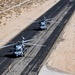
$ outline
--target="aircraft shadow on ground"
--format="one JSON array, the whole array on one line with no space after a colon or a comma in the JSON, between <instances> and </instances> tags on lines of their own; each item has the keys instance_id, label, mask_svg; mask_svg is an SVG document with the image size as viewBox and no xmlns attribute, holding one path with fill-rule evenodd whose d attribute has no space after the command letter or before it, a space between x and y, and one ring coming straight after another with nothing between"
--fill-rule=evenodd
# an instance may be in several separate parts
<instances>
[{"instance_id":1,"label":"aircraft shadow on ground","mask_svg":"<svg viewBox=\"0 0 75 75\"><path fill-rule=\"evenodd\" d=\"M11 58L17 58L15 55L11 54L7 54L5 55L4 56L4 57Z\"/></svg>"},{"instance_id":2,"label":"aircraft shadow on ground","mask_svg":"<svg viewBox=\"0 0 75 75\"><path fill-rule=\"evenodd\" d=\"M32 30L37 31L43 31L39 28L35 28Z\"/></svg>"}]
</instances>

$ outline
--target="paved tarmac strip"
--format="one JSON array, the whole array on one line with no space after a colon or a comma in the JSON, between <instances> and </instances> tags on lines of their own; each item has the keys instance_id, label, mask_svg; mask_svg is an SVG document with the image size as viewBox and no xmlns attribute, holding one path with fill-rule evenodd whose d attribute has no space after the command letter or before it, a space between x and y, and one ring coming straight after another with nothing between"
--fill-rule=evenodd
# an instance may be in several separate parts
<instances>
[{"instance_id":1,"label":"paved tarmac strip","mask_svg":"<svg viewBox=\"0 0 75 75\"><path fill-rule=\"evenodd\" d=\"M66 73L60 70L55 68L52 68L52 67L47 66L46 64L41 68L39 75L72 75L73 74ZM60 31L65 25L68 21L75 9L75 3L72 8L69 10L69 13L63 18L63 22L65 20L64 25L61 25ZM59 27L55 28L58 29ZM65 19L66 19L66 20ZM60 33L60 32L59 32Z\"/></svg>"},{"instance_id":2,"label":"paved tarmac strip","mask_svg":"<svg viewBox=\"0 0 75 75\"><path fill-rule=\"evenodd\" d=\"M59 24L56 28L52 34L52 36L50 36L48 40L47 40L45 44L47 45L45 46L51 46L44 49L44 48L41 49L36 56L29 64L25 69L22 74L23 75L37 75L38 70L40 66L40 65L47 54L50 47L52 47L52 45L58 36L61 31L61 30L64 26L67 21L65 23L65 19L64 19L62 20L64 25L60 24L62 25ZM66 19L69 18L69 14L68 17ZM72 11L71 9L70 11ZM50 44L49 42L50 40ZM67 15L67 14L66 13L66 15ZM70 15L71 15L71 14L70 13ZM66 16L65 15L65 17L66 17Z\"/></svg>"},{"instance_id":3,"label":"paved tarmac strip","mask_svg":"<svg viewBox=\"0 0 75 75\"><path fill-rule=\"evenodd\" d=\"M16 40L20 38L21 37L17 37ZM37 26L37 28L38 28L38 27ZM21 33L21 35L22 35L22 34ZM26 33L26 35L27 35L27 34Z\"/></svg>"}]
</instances>

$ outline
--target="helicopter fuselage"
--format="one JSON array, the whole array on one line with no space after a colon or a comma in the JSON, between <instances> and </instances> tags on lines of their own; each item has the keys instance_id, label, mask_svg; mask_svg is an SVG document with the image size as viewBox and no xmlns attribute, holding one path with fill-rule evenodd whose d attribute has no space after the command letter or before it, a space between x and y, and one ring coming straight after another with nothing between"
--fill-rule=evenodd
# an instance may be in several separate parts
<instances>
[{"instance_id":1,"label":"helicopter fuselage","mask_svg":"<svg viewBox=\"0 0 75 75\"><path fill-rule=\"evenodd\" d=\"M47 29L46 22L45 21L41 21L40 24L40 29L43 29L41 30L46 29Z\"/></svg>"},{"instance_id":2,"label":"helicopter fuselage","mask_svg":"<svg viewBox=\"0 0 75 75\"><path fill-rule=\"evenodd\" d=\"M18 57L19 56L24 56L25 49L22 44L18 44L20 45L15 45L14 48L13 54Z\"/></svg>"}]
</instances>

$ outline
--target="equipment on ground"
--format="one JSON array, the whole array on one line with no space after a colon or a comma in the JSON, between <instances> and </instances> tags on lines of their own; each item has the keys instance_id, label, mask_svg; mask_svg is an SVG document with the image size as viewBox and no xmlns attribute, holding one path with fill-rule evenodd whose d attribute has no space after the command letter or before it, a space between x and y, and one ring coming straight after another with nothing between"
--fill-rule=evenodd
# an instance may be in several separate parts
<instances>
[{"instance_id":1,"label":"equipment on ground","mask_svg":"<svg viewBox=\"0 0 75 75\"><path fill-rule=\"evenodd\" d=\"M29 42L35 39L26 40L23 36L22 39L22 40L12 44L10 44L0 47L0 49L3 48L9 47L12 46L14 47L9 51L13 53L12 54L16 56L16 57L20 56L24 56L24 53L27 52L27 48L26 47L27 45L32 46L32 45L36 46L34 45L40 46L44 46L46 45L42 45L30 43Z\"/></svg>"},{"instance_id":2,"label":"equipment on ground","mask_svg":"<svg viewBox=\"0 0 75 75\"><path fill-rule=\"evenodd\" d=\"M39 25L39 29L44 30L46 29L47 31L47 25L51 25L50 24L55 22L58 23L59 23L61 22L56 22L57 20L54 18L49 18L49 19L45 17L47 16L43 16L42 20L37 20L32 23L38 23Z\"/></svg>"},{"instance_id":3,"label":"equipment on ground","mask_svg":"<svg viewBox=\"0 0 75 75\"><path fill-rule=\"evenodd\" d=\"M47 29L47 26L46 17L43 17L42 21L38 24L40 24L39 28L42 30Z\"/></svg>"}]
</instances>

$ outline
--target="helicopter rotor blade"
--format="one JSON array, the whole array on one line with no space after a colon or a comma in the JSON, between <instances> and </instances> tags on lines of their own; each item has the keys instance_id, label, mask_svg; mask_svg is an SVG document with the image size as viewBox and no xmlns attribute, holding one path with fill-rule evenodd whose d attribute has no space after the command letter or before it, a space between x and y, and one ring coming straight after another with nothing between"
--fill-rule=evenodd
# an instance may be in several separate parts
<instances>
[{"instance_id":1,"label":"helicopter rotor blade","mask_svg":"<svg viewBox=\"0 0 75 75\"><path fill-rule=\"evenodd\" d=\"M50 21L55 19L53 18L49 18L51 19L45 19L45 21ZM35 20L33 23L41 22L43 20ZM33 20L28 20L31 21Z\"/></svg>"},{"instance_id":2,"label":"helicopter rotor blade","mask_svg":"<svg viewBox=\"0 0 75 75\"><path fill-rule=\"evenodd\" d=\"M25 45L29 45L38 46L42 46L46 47L46 45L37 44L29 43L24 43Z\"/></svg>"},{"instance_id":3,"label":"helicopter rotor blade","mask_svg":"<svg viewBox=\"0 0 75 75\"><path fill-rule=\"evenodd\" d=\"M26 43L34 40L36 39L32 39L28 40L25 40L24 43Z\"/></svg>"},{"instance_id":4,"label":"helicopter rotor blade","mask_svg":"<svg viewBox=\"0 0 75 75\"><path fill-rule=\"evenodd\" d=\"M0 47L0 49L12 46L18 44L16 43L12 44L10 44L3 46Z\"/></svg>"},{"instance_id":5,"label":"helicopter rotor blade","mask_svg":"<svg viewBox=\"0 0 75 75\"><path fill-rule=\"evenodd\" d=\"M32 39L26 40L22 35L22 43L26 43L34 40L36 39Z\"/></svg>"},{"instance_id":6,"label":"helicopter rotor blade","mask_svg":"<svg viewBox=\"0 0 75 75\"><path fill-rule=\"evenodd\" d=\"M53 20L54 21L48 21L46 22L52 23L53 22L60 23L62 21L57 22Z\"/></svg>"},{"instance_id":7,"label":"helicopter rotor blade","mask_svg":"<svg viewBox=\"0 0 75 75\"><path fill-rule=\"evenodd\" d=\"M53 18L49 18L51 19L46 19L46 21L57 20Z\"/></svg>"}]
</instances>

